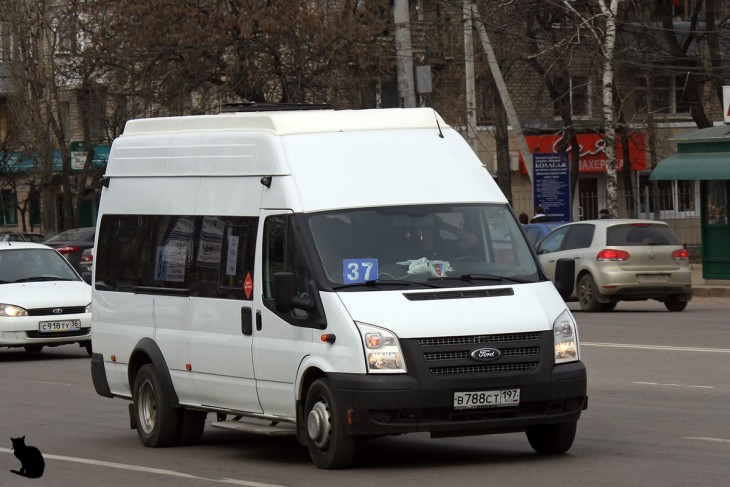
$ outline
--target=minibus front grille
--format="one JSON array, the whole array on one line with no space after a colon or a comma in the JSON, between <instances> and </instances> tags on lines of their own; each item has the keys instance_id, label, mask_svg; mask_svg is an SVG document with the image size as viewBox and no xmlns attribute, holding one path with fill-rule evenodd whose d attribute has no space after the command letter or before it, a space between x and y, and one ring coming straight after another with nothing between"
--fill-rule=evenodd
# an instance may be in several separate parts
<instances>
[{"instance_id":1,"label":"minibus front grille","mask_svg":"<svg viewBox=\"0 0 730 487\"><path fill-rule=\"evenodd\" d=\"M424 347L437 347L453 345L472 345L511 342L539 341L540 335L538 332L530 332L528 333L517 333L494 335L482 335L454 337L446 337L424 338L418 339L419 346Z\"/></svg>"},{"instance_id":2,"label":"minibus front grille","mask_svg":"<svg viewBox=\"0 0 730 487\"><path fill-rule=\"evenodd\" d=\"M448 352L424 353L424 359L427 361L456 360L468 359L468 351L459 351L457 352ZM539 353L539 347L525 347L523 348L513 348L501 350L502 356L537 356Z\"/></svg>"},{"instance_id":3,"label":"minibus front grille","mask_svg":"<svg viewBox=\"0 0 730 487\"><path fill-rule=\"evenodd\" d=\"M544 350L552 350L552 332L526 332L484 335L476 335L418 338L401 341L403 345L411 350L412 357L420 364L417 366L433 377L487 377L496 375L533 373L539 369L541 361L546 357L552 358L552 353L545 354ZM491 359L479 359L482 349L490 349Z\"/></svg>"},{"instance_id":4,"label":"minibus front grille","mask_svg":"<svg viewBox=\"0 0 730 487\"><path fill-rule=\"evenodd\" d=\"M537 362L533 363L525 363L493 364L476 365L468 366L442 367L431 368L430 370L433 375L441 376L450 375L461 375L487 373L521 372L534 370L537 366Z\"/></svg>"}]
</instances>

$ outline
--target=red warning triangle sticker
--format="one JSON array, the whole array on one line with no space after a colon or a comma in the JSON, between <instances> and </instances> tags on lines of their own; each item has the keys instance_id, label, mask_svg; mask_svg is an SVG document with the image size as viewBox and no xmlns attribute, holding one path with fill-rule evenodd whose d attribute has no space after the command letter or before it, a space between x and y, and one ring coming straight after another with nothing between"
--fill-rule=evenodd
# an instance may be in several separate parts
<instances>
[{"instance_id":1,"label":"red warning triangle sticker","mask_svg":"<svg viewBox=\"0 0 730 487\"><path fill-rule=\"evenodd\" d=\"M250 273L247 273L246 278L245 276L244 284L243 288L247 299L251 299L250 298L253 288L253 282Z\"/></svg>"}]
</instances>

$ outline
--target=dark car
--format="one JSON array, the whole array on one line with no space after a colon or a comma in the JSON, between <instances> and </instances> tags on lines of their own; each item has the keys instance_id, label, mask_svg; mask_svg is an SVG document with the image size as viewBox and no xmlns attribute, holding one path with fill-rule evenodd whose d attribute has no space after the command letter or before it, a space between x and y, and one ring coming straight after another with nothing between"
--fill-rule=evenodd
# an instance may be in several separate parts
<instances>
[{"instance_id":1,"label":"dark car","mask_svg":"<svg viewBox=\"0 0 730 487\"><path fill-rule=\"evenodd\" d=\"M80 265L82 254L85 249L93 248L95 236L95 227L84 227L75 229L67 230L58 234L43 242L46 245L52 247L66 258L73 267L81 274Z\"/></svg>"},{"instance_id":2,"label":"dark car","mask_svg":"<svg viewBox=\"0 0 730 487\"><path fill-rule=\"evenodd\" d=\"M554 229L568 222L556 222L548 221L546 222L541 222L524 224L523 227L526 233L528 241L535 248L539 242L549 233Z\"/></svg>"},{"instance_id":3,"label":"dark car","mask_svg":"<svg viewBox=\"0 0 730 487\"><path fill-rule=\"evenodd\" d=\"M82 277L87 283L91 284L93 262L94 250L93 248L88 248L83 251L81 256L80 263L80 272Z\"/></svg>"},{"instance_id":4,"label":"dark car","mask_svg":"<svg viewBox=\"0 0 730 487\"><path fill-rule=\"evenodd\" d=\"M29 232L20 232L2 231L0 234L0 241L22 241L38 243L42 242L45 238L42 234Z\"/></svg>"}]
</instances>

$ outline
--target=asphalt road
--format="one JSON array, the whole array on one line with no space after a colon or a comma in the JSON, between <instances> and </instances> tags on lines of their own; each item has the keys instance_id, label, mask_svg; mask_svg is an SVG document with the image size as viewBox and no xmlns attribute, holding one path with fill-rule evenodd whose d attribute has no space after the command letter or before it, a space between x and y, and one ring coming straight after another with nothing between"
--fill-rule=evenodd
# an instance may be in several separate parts
<instances>
[{"instance_id":1,"label":"asphalt road","mask_svg":"<svg viewBox=\"0 0 730 487\"><path fill-rule=\"evenodd\" d=\"M589 373L589 408L580 420L576 442L567 455L543 458L533 453L523 434L432 440L421 434L379 439L362 445L356 468L344 471L321 471L312 467L307 452L292 438L269 438L206 428L201 446L149 450L143 446L128 425L127 401L97 397L91 384L88 358L84 350L74 346L46 349L38 355L0 348L0 486L130 486L134 485L181 486L243 485L248 486L442 486L727 486L730 482L730 299L699 298L692 301L685 312L670 313L659 303L620 303L614 313L584 314L573 304L582 342L582 356ZM20 464L10 451L10 437L22 436L43 452L47 466L43 478L30 480L9 473Z\"/></svg>"}]
</instances>

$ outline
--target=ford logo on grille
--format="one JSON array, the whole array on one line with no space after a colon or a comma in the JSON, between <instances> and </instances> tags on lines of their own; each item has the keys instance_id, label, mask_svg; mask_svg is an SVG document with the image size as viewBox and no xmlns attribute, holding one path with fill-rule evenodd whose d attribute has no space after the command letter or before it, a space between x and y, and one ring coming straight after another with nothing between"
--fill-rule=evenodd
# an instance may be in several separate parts
<instances>
[{"instance_id":1,"label":"ford logo on grille","mask_svg":"<svg viewBox=\"0 0 730 487\"><path fill-rule=\"evenodd\" d=\"M61 308L56 308L52 310L53 314L61 314L63 313L63 309Z\"/></svg>"},{"instance_id":2,"label":"ford logo on grille","mask_svg":"<svg viewBox=\"0 0 730 487\"><path fill-rule=\"evenodd\" d=\"M471 351L470 355L472 359L485 362L495 360L501 357L502 353L498 349L490 348L479 348Z\"/></svg>"}]
</instances>

